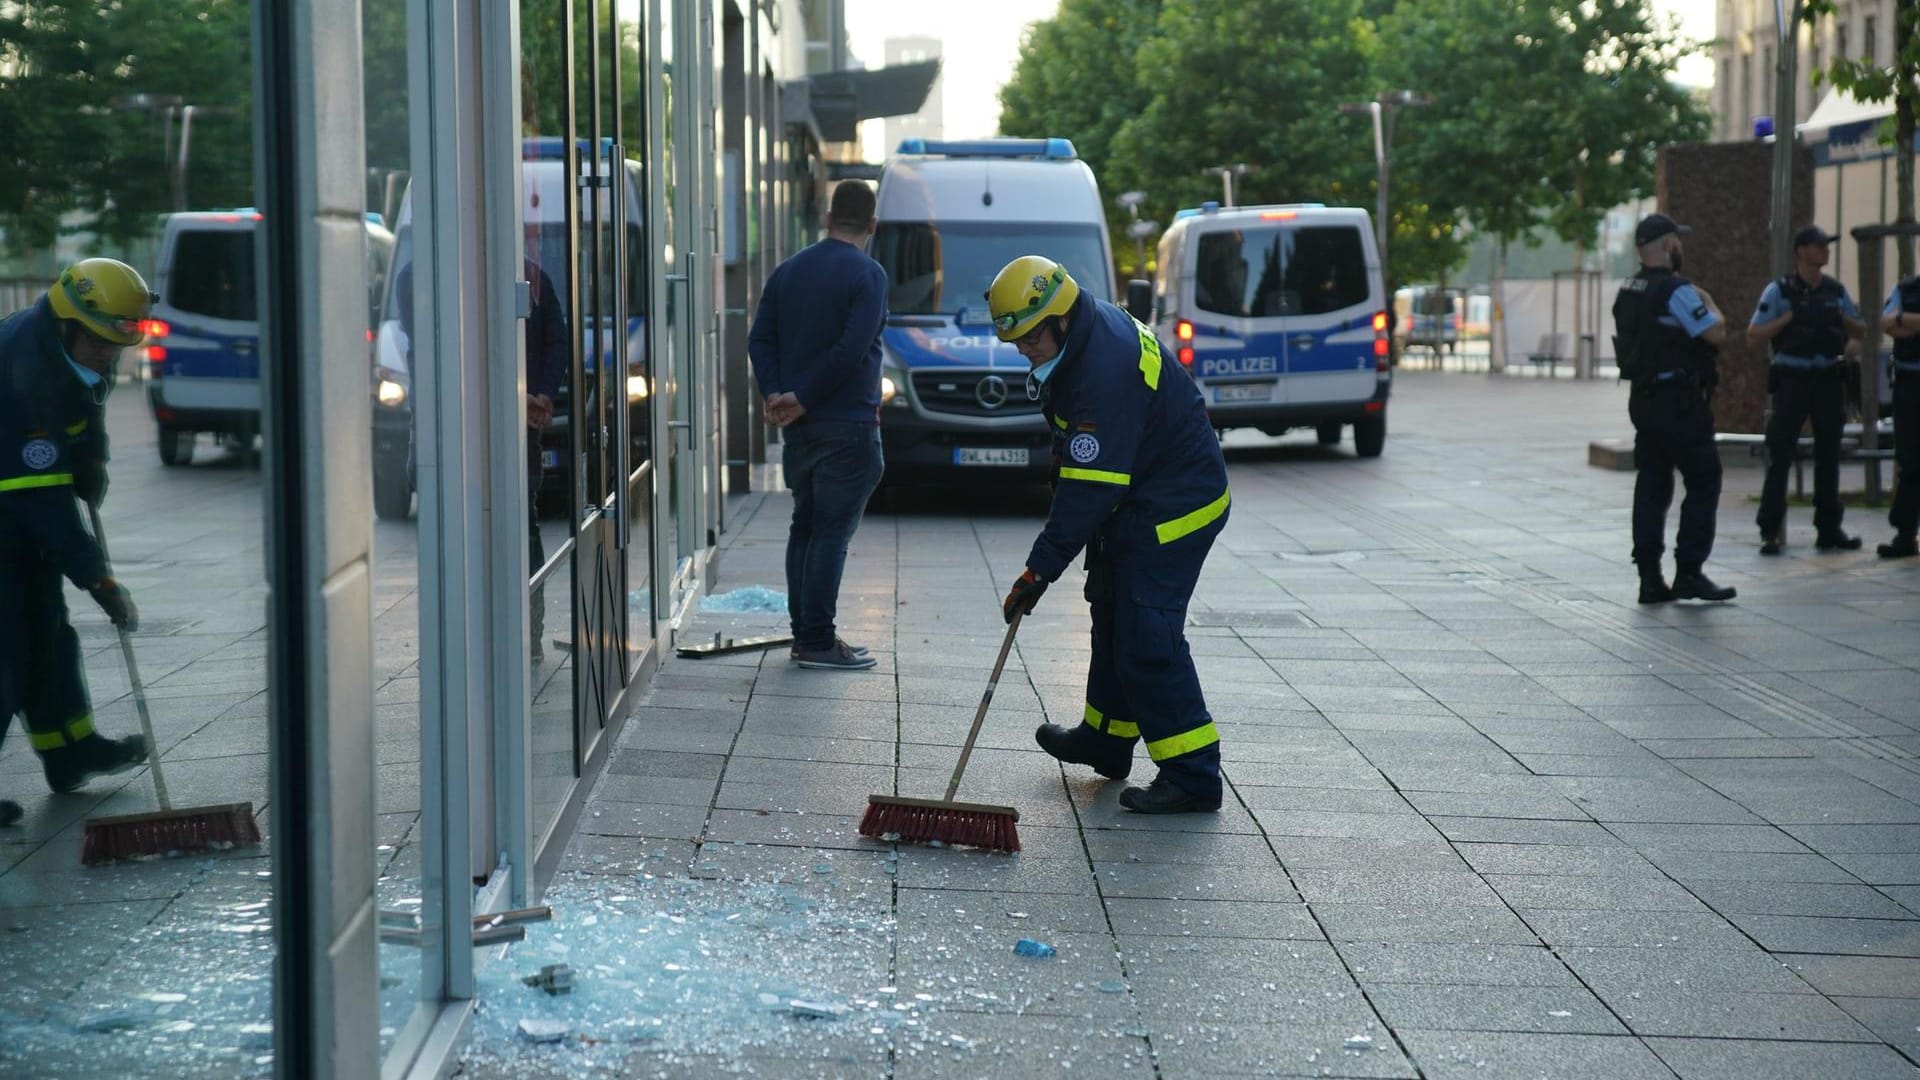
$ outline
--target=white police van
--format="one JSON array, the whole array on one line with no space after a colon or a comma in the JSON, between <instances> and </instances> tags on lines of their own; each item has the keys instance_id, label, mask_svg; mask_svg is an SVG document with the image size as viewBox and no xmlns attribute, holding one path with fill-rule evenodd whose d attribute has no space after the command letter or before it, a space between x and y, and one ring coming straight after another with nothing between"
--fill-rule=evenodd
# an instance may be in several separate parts
<instances>
[{"instance_id":1,"label":"white police van","mask_svg":"<svg viewBox=\"0 0 1920 1080\"><path fill-rule=\"evenodd\" d=\"M1369 458L1383 452L1390 385L1388 308L1370 216L1362 209L1300 204L1224 208L1211 203L1178 213L1160 241L1154 293L1154 328L1201 385L1212 421L1217 429L1254 428L1275 437L1294 427L1314 428L1322 445L1338 444L1344 425L1353 425L1357 454Z\"/></svg>"},{"instance_id":2,"label":"white police van","mask_svg":"<svg viewBox=\"0 0 1920 1080\"><path fill-rule=\"evenodd\" d=\"M250 451L260 426L260 337L255 259L255 230L263 215L250 208L173 213L166 218L160 242L154 286L159 298L148 321L143 351L148 379L148 405L158 427L158 454L166 466L190 464L198 433L210 433L236 450ZM393 245L393 236L370 214L366 229L370 300L368 309L346 314L366 320L382 288Z\"/></svg>"},{"instance_id":3,"label":"white police van","mask_svg":"<svg viewBox=\"0 0 1920 1080\"><path fill-rule=\"evenodd\" d=\"M1016 257L1038 253L1064 265L1085 294L1105 301L1114 298L1111 249L1104 209L1093 173L1064 138L948 142L906 139L883 168L877 194L878 227L869 251L885 269L890 283L889 314L883 333L881 426L888 484L928 481L1045 481L1051 466L1051 439L1036 401L1027 396L1028 363L1012 345L997 340L984 295L996 272Z\"/></svg>"},{"instance_id":4,"label":"white police van","mask_svg":"<svg viewBox=\"0 0 1920 1080\"><path fill-rule=\"evenodd\" d=\"M645 324L646 294L642 163L629 158L623 162L625 228L614 230L610 190L603 186L592 206L583 206L578 244L569 228L564 138L533 135L522 140L521 206L524 252L552 281L561 311L571 320L569 252L579 259L578 275L583 282L593 276L590 216L601 220L602 248L610 267L614 243L625 242L630 268L625 281L625 329L613 327L612 272L600 273L601 293L592 303L583 295L582 318L589 318L595 305L602 314L598 325L582 330L583 370L591 385L597 372L623 355L633 462L646 461L649 452ZM373 490L376 515L386 520L410 516L416 484L412 455L414 408L410 334L403 319L402 268L413 264L413 189L409 182L395 217L396 242L390 286L377 320L373 348ZM541 432L542 464L547 485L564 490L571 482L572 371L563 376L551 423ZM594 144L582 139L575 145L581 171L578 186L586 188ZM612 173L611 139L599 144L601 170Z\"/></svg>"}]
</instances>

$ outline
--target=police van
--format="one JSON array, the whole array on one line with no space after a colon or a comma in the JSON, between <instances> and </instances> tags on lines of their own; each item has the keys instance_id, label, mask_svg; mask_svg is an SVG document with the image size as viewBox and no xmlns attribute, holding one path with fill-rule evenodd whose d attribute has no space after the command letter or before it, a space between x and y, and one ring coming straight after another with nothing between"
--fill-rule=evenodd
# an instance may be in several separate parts
<instances>
[{"instance_id":1,"label":"police van","mask_svg":"<svg viewBox=\"0 0 1920 1080\"><path fill-rule=\"evenodd\" d=\"M1223 208L1212 202L1179 212L1160 240L1154 292L1154 329L1197 379L1216 429L1253 428L1275 437L1295 427L1313 428L1323 445L1338 444L1345 426L1352 425L1357 454L1370 458L1383 452L1390 385L1388 308L1370 215L1362 209L1300 204Z\"/></svg>"},{"instance_id":2,"label":"police van","mask_svg":"<svg viewBox=\"0 0 1920 1080\"><path fill-rule=\"evenodd\" d=\"M984 295L996 272L1019 255L1041 254L1065 266L1085 295L1113 299L1113 266L1104 209L1093 173L1065 138L960 141L905 140L883 168L877 192L877 229L869 251L885 269L890 283L889 314L883 333L881 428L888 484L923 481L1045 481L1050 470L1051 440L1036 399L1027 394L1028 363L1013 345L997 340Z\"/></svg>"},{"instance_id":3,"label":"police van","mask_svg":"<svg viewBox=\"0 0 1920 1080\"><path fill-rule=\"evenodd\" d=\"M602 249L610 266L614 244L625 242L631 268L624 283L625 327L613 326L612 273L601 272L600 324L579 331L584 348L583 369L590 383L602 364L625 363L624 390L630 413L634 463L647 460L648 404L645 339L646 253L642 228L645 185L641 162L627 158L618 174L624 179L624 229L614 230L610 191L603 185L593 207L582 205L579 243L573 243L567 217L566 144L560 136L538 136L522 139L521 212L525 256L547 275L571 326L569 251L577 252L580 280L593 277L592 217L602 222ZM416 483L412 453L415 417L411 337L398 288L411 278L400 271L413 263L413 191L410 183L395 216L396 243L389 289L378 319L373 347L373 476L375 512L382 519L405 519L411 512ZM547 484L563 491L571 482L572 377L570 370L563 378L550 423L541 433L540 451ZM590 169L593 144L582 140L576 145L580 170ZM602 174L614 172L610 158L613 142L602 139L600 150ZM581 318L592 317L591 297L582 297ZM580 187L586 189L589 178L582 174Z\"/></svg>"},{"instance_id":4,"label":"police van","mask_svg":"<svg viewBox=\"0 0 1920 1080\"><path fill-rule=\"evenodd\" d=\"M250 451L260 426L260 338L254 232L263 215L250 208L218 212L181 212L167 216L161 236L154 286L159 297L146 328L148 344L144 346L150 412L157 423L159 457L166 466L190 464L199 433L211 434L235 450ZM370 214L366 226L369 303L365 309L341 314L367 320L380 293L395 240Z\"/></svg>"}]
</instances>

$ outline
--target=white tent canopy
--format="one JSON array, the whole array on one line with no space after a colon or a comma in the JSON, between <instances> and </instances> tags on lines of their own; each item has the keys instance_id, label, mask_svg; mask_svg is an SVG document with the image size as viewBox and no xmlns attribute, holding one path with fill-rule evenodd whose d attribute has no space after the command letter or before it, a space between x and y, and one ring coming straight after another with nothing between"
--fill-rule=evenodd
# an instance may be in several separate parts
<instances>
[{"instance_id":1,"label":"white tent canopy","mask_svg":"<svg viewBox=\"0 0 1920 1080\"><path fill-rule=\"evenodd\" d=\"M1803 134L1822 132L1833 127L1887 117L1893 113L1894 105L1892 98L1881 102L1862 102L1836 87L1828 91L1805 122L1796 126L1796 132Z\"/></svg>"}]
</instances>

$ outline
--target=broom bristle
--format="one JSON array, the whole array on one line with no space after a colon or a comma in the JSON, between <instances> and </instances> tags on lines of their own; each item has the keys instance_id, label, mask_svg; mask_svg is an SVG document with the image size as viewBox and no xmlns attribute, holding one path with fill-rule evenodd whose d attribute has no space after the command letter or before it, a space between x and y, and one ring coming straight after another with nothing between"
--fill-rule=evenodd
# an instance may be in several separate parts
<instances>
[{"instance_id":1,"label":"broom bristle","mask_svg":"<svg viewBox=\"0 0 1920 1080\"><path fill-rule=\"evenodd\" d=\"M876 838L888 838L911 843L937 842L953 846L971 846L1012 853L1021 850L1014 813L944 805L931 805L886 801L874 796L860 822L859 834Z\"/></svg>"},{"instance_id":2,"label":"broom bristle","mask_svg":"<svg viewBox=\"0 0 1920 1080\"><path fill-rule=\"evenodd\" d=\"M90 866L119 859L163 856L261 843L262 838L248 802L215 807L203 807L87 821L81 862Z\"/></svg>"}]
</instances>

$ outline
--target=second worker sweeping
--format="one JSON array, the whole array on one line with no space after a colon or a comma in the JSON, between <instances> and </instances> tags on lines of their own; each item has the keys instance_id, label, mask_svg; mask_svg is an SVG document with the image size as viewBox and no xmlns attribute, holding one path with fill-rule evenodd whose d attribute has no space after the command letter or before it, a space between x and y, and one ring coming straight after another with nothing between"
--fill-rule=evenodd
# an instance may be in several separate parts
<instances>
[{"instance_id":1,"label":"second worker sweeping","mask_svg":"<svg viewBox=\"0 0 1920 1080\"><path fill-rule=\"evenodd\" d=\"M1014 344L1031 365L1027 393L1039 400L1054 437L1057 478L1049 516L1003 606L1007 620L1030 609L1084 548L1088 552L1086 596L1092 608L1092 646L1083 723L1071 729L1048 723L1035 733L1041 747L1060 761L1088 765L1113 780L1129 775L1135 743L1143 740L1160 773L1148 787L1130 787L1119 797L1122 807L1141 813L1216 812L1223 801L1218 734L1207 709L1182 627L1206 556L1228 520L1229 494L1224 460L1200 392L1187 370L1164 354L1153 333L1115 305L1084 294L1062 266L1032 254L1012 261L995 276L986 296L998 339Z\"/></svg>"}]
</instances>

